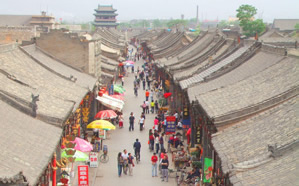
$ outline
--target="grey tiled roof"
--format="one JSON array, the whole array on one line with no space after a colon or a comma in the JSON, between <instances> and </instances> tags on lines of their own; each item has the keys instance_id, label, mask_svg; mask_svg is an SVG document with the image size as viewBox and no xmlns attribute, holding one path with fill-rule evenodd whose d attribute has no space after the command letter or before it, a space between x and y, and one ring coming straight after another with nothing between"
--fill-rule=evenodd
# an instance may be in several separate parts
<instances>
[{"instance_id":1,"label":"grey tiled roof","mask_svg":"<svg viewBox=\"0 0 299 186\"><path fill-rule=\"evenodd\" d=\"M25 177L27 178L30 185L35 185L37 182L39 177L48 164L59 142L62 133L62 129L33 118L21 112L0 100L0 113L1 117L0 132L0 180L4 178L10 178L22 171Z\"/></svg>"},{"instance_id":2,"label":"grey tiled roof","mask_svg":"<svg viewBox=\"0 0 299 186\"><path fill-rule=\"evenodd\" d=\"M216 121L218 116L219 117L234 113L253 106L262 105L265 101L269 101L274 97L282 95L291 90L297 89L299 80L298 71L299 59L287 57L279 63L272 66L263 71L249 77L248 78L234 84L221 88L196 96L197 100L203 107L207 113L211 118L215 118ZM286 96L284 99L288 98Z\"/></svg>"},{"instance_id":3,"label":"grey tiled roof","mask_svg":"<svg viewBox=\"0 0 299 186\"><path fill-rule=\"evenodd\" d=\"M1 91L5 92L6 96L15 97L16 101L23 100L22 104L27 108L29 108L29 102L32 102L31 94L39 94L39 101L37 102L38 108L37 113L38 117L42 118L46 117L48 122L58 125L61 125L64 120L68 117L70 112L72 112L76 105L78 105L85 95L89 90L69 80L58 75L52 71L45 68L38 63L19 49L18 48L3 52L0 51L0 65L1 63L0 83ZM8 78L8 74L12 76L12 78ZM4 46L10 46L9 44Z\"/></svg>"},{"instance_id":4,"label":"grey tiled roof","mask_svg":"<svg viewBox=\"0 0 299 186\"><path fill-rule=\"evenodd\" d=\"M173 74L174 79L181 81L185 79L189 78L196 74L196 72L197 72L207 65L208 65L209 61L209 58L205 60L201 62L202 61L199 61L193 66L185 70L180 71L178 72ZM211 55L213 60L217 59L218 57L226 52L230 45L231 44L225 44L217 51L212 55Z\"/></svg>"},{"instance_id":5,"label":"grey tiled roof","mask_svg":"<svg viewBox=\"0 0 299 186\"><path fill-rule=\"evenodd\" d=\"M195 96L219 89L231 85L247 78L260 72L273 65L277 63L284 58L284 57L280 55L276 55L272 53L264 52L258 52L258 53L241 65L232 71L228 73L227 73L220 77L207 82L203 82L189 88L188 89L189 101L195 100Z\"/></svg>"},{"instance_id":6,"label":"grey tiled roof","mask_svg":"<svg viewBox=\"0 0 299 186\"><path fill-rule=\"evenodd\" d=\"M225 173L230 172L230 181L235 185L289 185L291 186L299 184L298 173L299 148L298 143L299 138L298 127L299 120L298 119L299 105L297 96L282 104L235 125L218 132L212 136L212 143L221 160L222 169ZM277 144L277 151L280 155L271 158L275 155L268 151L268 145L274 146L273 145Z\"/></svg>"},{"instance_id":7,"label":"grey tiled roof","mask_svg":"<svg viewBox=\"0 0 299 186\"><path fill-rule=\"evenodd\" d=\"M89 75L78 71L57 61L50 57L45 54L34 45L23 46L22 48L29 53L29 54L40 62L54 71L68 78L72 76L77 79L75 83L85 88L87 88L91 90L93 89L96 83L96 78L93 77Z\"/></svg>"},{"instance_id":8,"label":"grey tiled roof","mask_svg":"<svg viewBox=\"0 0 299 186\"><path fill-rule=\"evenodd\" d=\"M298 24L299 24L299 19L274 19L273 24L273 28L278 29L281 31L291 30L295 30L295 25Z\"/></svg>"},{"instance_id":9,"label":"grey tiled roof","mask_svg":"<svg viewBox=\"0 0 299 186\"><path fill-rule=\"evenodd\" d=\"M180 82L180 85L182 89L186 89L188 87L193 85L194 84L204 81L204 78L219 70L220 69L225 66L232 62L239 57L245 53L247 49L249 49L251 45L247 45L247 46L242 47L232 54L218 63L205 70L198 74L193 76L193 77L187 79Z\"/></svg>"},{"instance_id":10,"label":"grey tiled roof","mask_svg":"<svg viewBox=\"0 0 299 186\"><path fill-rule=\"evenodd\" d=\"M32 15L0 15L0 26L29 26L30 24L31 18L32 20Z\"/></svg>"}]
</instances>

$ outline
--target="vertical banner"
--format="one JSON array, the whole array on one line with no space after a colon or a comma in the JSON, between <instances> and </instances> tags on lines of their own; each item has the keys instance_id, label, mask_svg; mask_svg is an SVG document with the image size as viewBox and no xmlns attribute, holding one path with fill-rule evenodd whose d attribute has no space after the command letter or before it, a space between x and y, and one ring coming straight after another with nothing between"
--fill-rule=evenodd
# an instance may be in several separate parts
<instances>
[{"instance_id":1,"label":"vertical banner","mask_svg":"<svg viewBox=\"0 0 299 186\"><path fill-rule=\"evenodd\" d=\"M166 134L171 134L175 133L176 126L175 124L175 120L176 120L175 116L167 116L166 119Z\"/></svg>"},{"instance_id":2,"label":"vertical banner","mask_svg":"<svg viewBox=\"0 0 299 186\"><path fill-rule=\"evenodd\" d=\"M201 133L201 127L200 126L196 126L195 142L195 144L201 144L201 135L202 131Z\"/></svg>"},{"instance_id":3,"label":"vertical banner","mask_svg":"<svg viewBox=\"0 0 299 186\"><path fill-rule=\"evenodd\" d=\"M211 173L213 173L213 169L212 164L213 162L211 158L204 158L204 177L203 182L206 183L211 183L212 179L211 179L213 174Z\"/></svg>"},{"instance_id":4,"label":"vertical banner","mask_svg":"<svg viewBox=\"0 0 299 186\"><path fill-rule=\"evenodd\" d=\"M96 152L90 152L89 156L90 160L90 167L93 168L97 168L98 166L98 153Z\"/></svg>"},{"instance_id":5,"label":"vertical banner","mask_svg":"<svg viewBox=\"0 0 299 186\"><path fill-rule=\"evenodd\" d=\"M79 165L78 168L78 186L89 186L89 181L88 166L86 165Z\"/></svg>"}]
</instances>

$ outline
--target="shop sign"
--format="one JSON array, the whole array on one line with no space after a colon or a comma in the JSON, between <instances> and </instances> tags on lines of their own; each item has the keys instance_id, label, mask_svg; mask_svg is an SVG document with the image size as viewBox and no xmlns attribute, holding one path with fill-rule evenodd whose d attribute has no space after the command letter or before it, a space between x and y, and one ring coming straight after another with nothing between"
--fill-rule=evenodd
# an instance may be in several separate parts
<instances>
[{"instance_id":1,"label":"shop sign","mask_svg":"<svg viewBox=\"0 0 299 186\"><path fill-rule=\"evenodd\" d=\"M78 186L89 186L89 181L88 176L89 178L88 171L88 166L86 165L79 165L78 168Z\"/></svg>"},{"instance_id":2,"label":"shop sign","mask_svg":"<svg viewBox=\"0 0 299 186\"><path fill-rule=\"evenodd\" d=\"M99 129L99 136L98 137L102 139L106 139L106 130L103 130Z\"/></svg>"},{"instance_id":3,"label":"shop sign","mask_svg":"<svg viewBox=\"0 0 299 186\"><path fill-rule=\"evenodd\" d=\"M98 166L98 153L96 152L90 152L89 159L90 157L90 167L93 168L97 168Z\"/></svg>"},{"instance_id":4,"label":"shop sign","mask_svg":"<svg viewBox=\"0 0 299 186\"><path fill-rule=\"evenodd\" d=\"M213 177L212 173L213 173L212 161L213 163L212 159L208 158L204 158L204 177L203 182L206 183L211 183L212 181L212 175Z\"/></svg>"},{"instance_id":5,"label":"shop sign","mask_svg":"<svg viewBox=\"0 0 299 186\"><path fill-rule=\"evenodd\" d=\"M175 133L176 126L175 121L176 120L175 116L167 116L166 119L166 134L170 134Z\"/></svg>"},{"instance_id":6,"label":"shop sign","mask_svg":"<svg viewBox=\"0 0 299 186\"><path fill-rule=\"evenodd\" d=\"M195 144L201 144L201 127L200 126L196 126L195 142Z\"/></svg>"},{"instance_id":7,"label":"shop sign","mask_svg":"<svg viewBox=\"0 0 299 186\"><path fill-rule=\"evenodd\" d=\"M186 119L188 118L182 120L184 130L185 129L186 129L190 128L191 124L191 122L190 118Z\"/></svg>"},{"instance_id":8,"label":"shop sign","mask_svg":"<svg viewBox=\"0 0 299 186\"><path fill-rule=\"evenodd\" d=\"M188 119L189 117L189 111L188 107L184 107L183 112L183 119Z\"/></svg>"}]
</instances>

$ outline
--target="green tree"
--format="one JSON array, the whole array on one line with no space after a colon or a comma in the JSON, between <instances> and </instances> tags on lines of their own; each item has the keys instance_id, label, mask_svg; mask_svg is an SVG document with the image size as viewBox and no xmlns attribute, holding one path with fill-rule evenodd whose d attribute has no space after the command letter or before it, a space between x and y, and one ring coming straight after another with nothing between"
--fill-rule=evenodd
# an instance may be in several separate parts
<instances>
[{"instance_id":1,"label":"green tree","mask_svg":"<svg viewBox=\"0 0 299 186\"><path fill-rule=\"evenodd\" d=\"M220 28L224 28L230 25L229 24L227 21L223 20L221 20L218 25Z\"/></svg>"},{"instance_id":2,"label":"green tree","mask_svg":"<svg viewBox=\"0 0 299 186\"><path fill-rule=\"evenodd\" d=\"M167 24L168 27L171 28L179 28L181 26L186 26L187 24L187 20L177 19L173 20L170 20Z\"/></svg>"},{"instance_id":3,"label":"green tree","mask_svg":"<svg viewBox=\"0 0 299 186\"><path fill-rule=\"evenodd\" d=\"M298 31L299 31L299 24L298 22L295 26L295 30Z\"/></svg>"},{"instance_id":4,"label":"green tree","mask_svg":"<svg viewBox=\"0 0 299 186\"><path fill-rule=\"evenodd\" d=\"M200 26L199 24L196 28L196 31L194 33L197 37L200 33Z\"/></svg>"},{"instance_id":5,"label":"green tree","mask_svg":"<svg viewBox=\"0 0 299 186\"><path fill-rule=\"evenodd\" d=\"M154 28L158 28L162 27L162 23L159 19L155 19L154 21L153 19L153 26Z\"/></svg>"},{"instance_id":6,"label":"green tree","mask_svg":"<svg viewBox=\"0 0 299 186\"><path fill-rule=\"evenodd\" d=\"M263 22L263 20L261 19L254 20L254 15L256 15L257 11L258 10L254 7L250 5L241 5L237 10L237 16L240 22L240 26L242 27L243 31L246 36L253 36L257 33L260 34L265 31L266 26Z\"/></svg>"}]
</instances>

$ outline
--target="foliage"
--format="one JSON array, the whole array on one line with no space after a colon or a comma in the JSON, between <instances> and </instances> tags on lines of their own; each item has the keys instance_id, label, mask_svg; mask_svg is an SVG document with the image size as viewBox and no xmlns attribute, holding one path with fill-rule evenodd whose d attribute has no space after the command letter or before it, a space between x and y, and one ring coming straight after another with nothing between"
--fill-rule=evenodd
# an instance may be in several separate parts
<instances>
[{"instance_id":1,"label":"foliage","mask_svg":"<svg viewBox=\"0 0 299 186\"><path fill-rule=\"evenodd\" d=\"M187 20L177 19L173 19L175 20L170 20L167 24L168 28L178 28L180 26L186 26L188 21Z\"/></svg>"},{"instance_id":2,"label":"foliage","mask_svg":"<svg viewBox=\"0 0 299 186\"><path fill-rule=\"evenodd\" d=\"M266 26L263 22L263 20L261 19L254 20L254 15L256 15L257 11L258 10L254 7L250 5L241 5L237 10L237 17L239 18L240 24L246 36L254 36L256 32L257 33L260 34L265 31Z\"/></svg>"},{"instance_id":3,"label":"foliage","mask_svg":"<svg viewBox=\"0 0 299 186\"><path fill-rule=\"evenodd\" d=\"M299 28L299 24L298 22L295 26L295 30L297 30L298 32Z\"/></svg>"},{"instance_id":4,"label":"foliage","mask_svg":"<svg viewBox=\"0 0 299 186\"><path fill-rule=\"evenodd\" d=\"M196 32L195 30L194 35L198 36L200 33L200 26L199 24L196 28Z\"/></svg>"}]
</instances>

